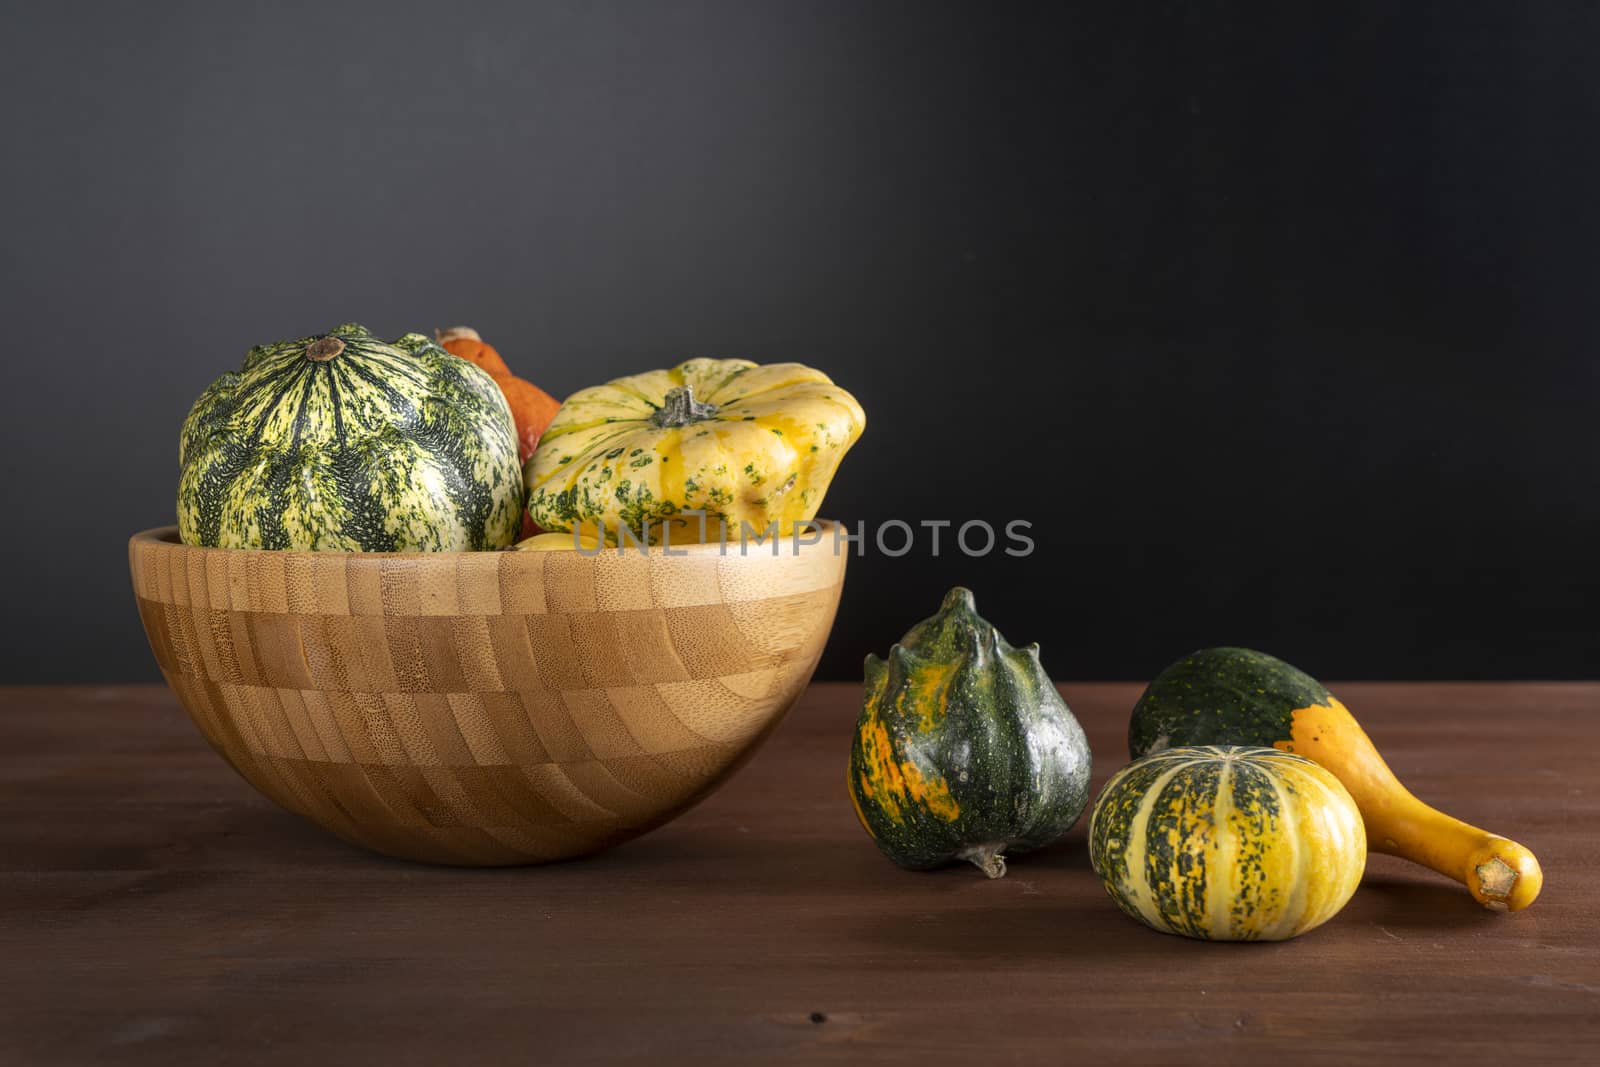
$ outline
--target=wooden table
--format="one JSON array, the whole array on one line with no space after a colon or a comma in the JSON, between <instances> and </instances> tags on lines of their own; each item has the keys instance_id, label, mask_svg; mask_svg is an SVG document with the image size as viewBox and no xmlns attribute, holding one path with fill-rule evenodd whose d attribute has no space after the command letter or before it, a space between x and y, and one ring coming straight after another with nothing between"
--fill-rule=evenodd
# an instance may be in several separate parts
<instances>
[{"instance_id":1,"label":"wooden table","mask_svg":"<svg viewBox=\"0 0 1600 1067\"><path fill-rule=\"evenodd\" d=\"M1354 684L1336 687L1414 790L1440 807L1520 839L1541 855L1547 881L1541 900L1520 915L1492 915L1443 878L1380 855L1349 907L1324 927L1288 944L1206 944L1153 933L1119 914L1089 871L1081 824L1062 846L1014 861L1006 879L990 883L969 867L912 875L884 860L857 825L842 784L859 686L814 685L759 755L714 797L669 827L594 859L541 868L466 870L411 866L351 849L258 798L206 747L164 688L0 689L0 1062L437 1063L802 1059L820 1061L1087 1062L1375 1062L1448 1055L1470 1063L1600 1062L1600 685ZM1138 686L1070 683L1063 688L1097 752L1096 786L1124 760L1123 729Z\"/></svg>"}]
</instances>

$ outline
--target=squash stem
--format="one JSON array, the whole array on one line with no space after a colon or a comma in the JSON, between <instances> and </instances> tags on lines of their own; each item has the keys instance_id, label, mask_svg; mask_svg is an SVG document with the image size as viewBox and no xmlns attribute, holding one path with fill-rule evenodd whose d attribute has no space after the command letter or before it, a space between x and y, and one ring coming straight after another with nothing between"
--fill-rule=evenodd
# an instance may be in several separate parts
<instances>
[{"instance_id":1,"label":"squash stem","mask_svg":"<svg viewBox=\"0 0 1600 1067\"><path fill-rule=\"evenodd\" d=\"M1006 865L1003 853L1005 842L969 846L957 854L961 858L973 863L991 879L1002 878L1006 873Z\"/></svg>"},{"instance_id":2,"label":"squash stem","mask_svg":"<svg viewBox=\"0 0 1600 1067\"><path fill-rule=\"evenodd\" d=\"M313 362L324 362L334 358L344 351L346 346L344 341L336 337L328 336L320 339L307 346L305 350L305 358Z\"/></svg>"},{"instance_id":3,"label":"squash stem","mask_svg":"<svg viewBox=\"0 0 1600 1067\"><path fill-rule=\"evenodd\" d=\"M435 328L435 342L442 346L452 341L459 340L469 340L475 342L482 342L481 335L474 328L463 326L458 326L445 329Z\"/></svg>"},{"instance_id":4,"label":"squash stem","mask_svg":"<svg viewBox=\"0 0 1600 1067\"><path fill-rule=\"evenodd\" d=\"M691 385L672 388L666 394L662 405L651 416L649 421L655 426L661 428L681 427L713 417L718 409L716 404L698 401L694 399Z\"/></svg>"}]
</instances>

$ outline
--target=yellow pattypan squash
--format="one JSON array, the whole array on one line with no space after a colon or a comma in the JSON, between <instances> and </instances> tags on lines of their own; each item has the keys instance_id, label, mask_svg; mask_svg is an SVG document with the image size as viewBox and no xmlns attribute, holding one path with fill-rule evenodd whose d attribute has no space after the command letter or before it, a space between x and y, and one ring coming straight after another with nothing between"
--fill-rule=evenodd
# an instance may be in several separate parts
<instances>
[{"instance_id":1,"label":"yellow pattypan squash","mask_svg":"<svg viewBox=\"0 0 1600 1067\"><path fill-rule=\"evenodd\" d=\"M720 517L736 537L742 522L762 531L775 521L781 531L814 517L842 457L863 431L865 416L856 400L819 371L795 363L760 365L745 360L691 359L670 370L653 371L582 390L566 400L524 468L531 518L545 530L571 530L575 524L601 522L611 536L621 523L637 531L687 511L704 511L713 527Z\"/></svg>"}]
</instances>

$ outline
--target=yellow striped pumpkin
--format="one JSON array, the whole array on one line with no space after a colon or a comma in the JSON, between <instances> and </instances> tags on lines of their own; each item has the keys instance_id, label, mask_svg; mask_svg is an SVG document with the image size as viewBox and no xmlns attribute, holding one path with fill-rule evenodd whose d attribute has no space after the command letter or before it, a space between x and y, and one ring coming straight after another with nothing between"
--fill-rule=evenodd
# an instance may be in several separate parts
<instances>
[{"instance_id":1,"label":"yellow striped pumpkin","mask_svg":"<svg viewBox=\"0 0 1600 1067\"><path fill-rule=\"evenodd\" d=\"M1090 857L1109 894L1123 911L1158 931L1211 940L1285 940L1318 926L1339 912L1354 892L1365 869L1366 839L1361 815L1348 792L1331 773L1307 758L1265 747L1206 746L1167 749L1126 766L1109 781L1095 803L1089 829Z\"/></svg>"}]
</instances>

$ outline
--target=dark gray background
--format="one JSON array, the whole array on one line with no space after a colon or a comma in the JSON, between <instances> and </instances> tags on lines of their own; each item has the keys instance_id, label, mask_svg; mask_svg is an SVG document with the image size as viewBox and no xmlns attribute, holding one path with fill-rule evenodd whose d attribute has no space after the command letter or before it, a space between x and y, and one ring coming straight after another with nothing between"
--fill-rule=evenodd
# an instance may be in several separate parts
<instances>
[{"instance_id":1,"label":"dark gray background","mask_svg":"<svg viewBox=\"0 0 1600 1067\"><path fill-rule=\"evenodd\" d=\"M824 508L848 520L1031 519L1039 552L1028 560L927 554L855 560L822 674L847 678L961 582L1014 643L1038 640L1058 677L1143 677L1202 643L1252 643L1329 677L1576 677L1596 674L1600 460L1596 431L1600 217L1600 10L1580 4L1222 5L844 3L40 4L0 15L5 287L6 626L1 677L8 682L154 679L127 585L125 537L172 519L178 425L197 392L253 345L359 320L386 334L469 321L552 394L700 354L803 361L824 369L861 398L870 420Z\"/></svg>"}]
</instances>

